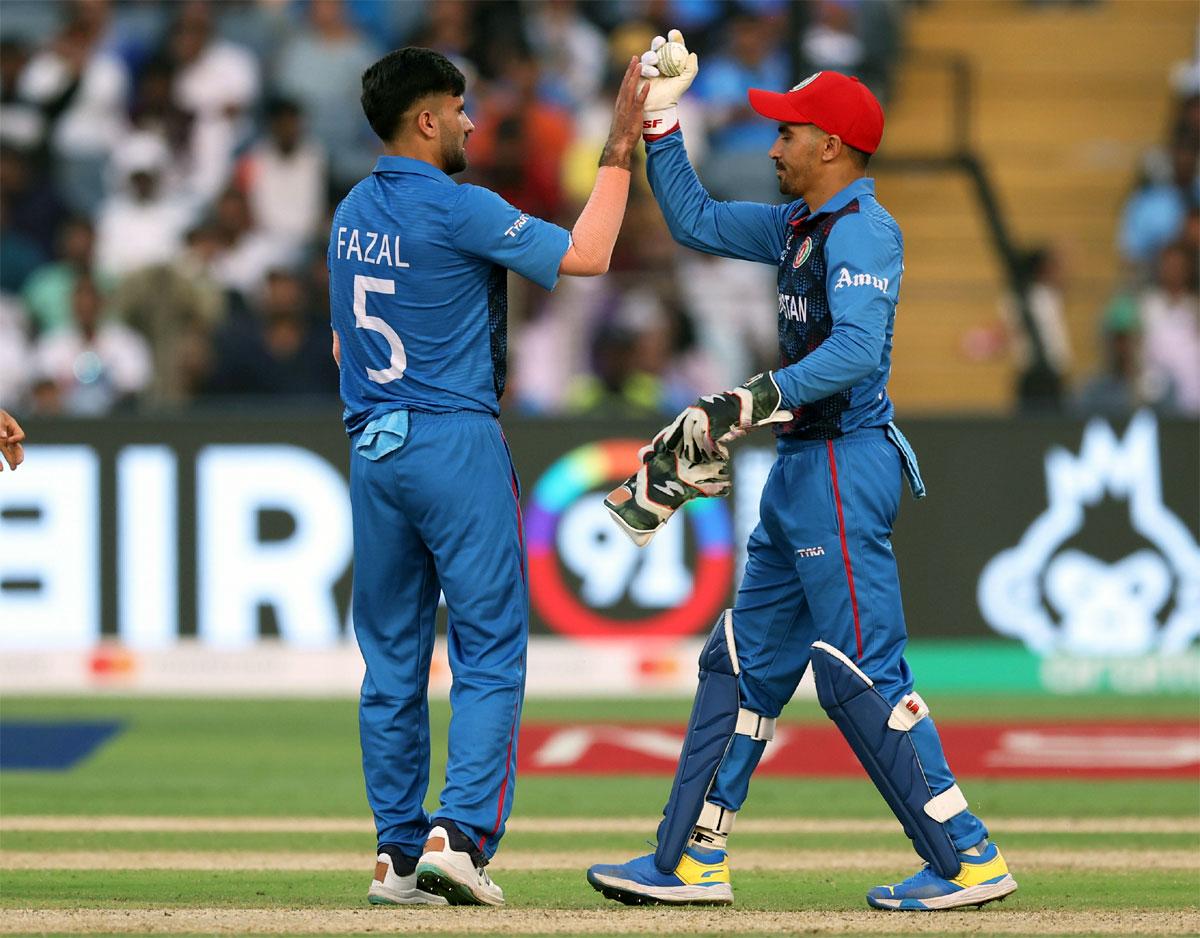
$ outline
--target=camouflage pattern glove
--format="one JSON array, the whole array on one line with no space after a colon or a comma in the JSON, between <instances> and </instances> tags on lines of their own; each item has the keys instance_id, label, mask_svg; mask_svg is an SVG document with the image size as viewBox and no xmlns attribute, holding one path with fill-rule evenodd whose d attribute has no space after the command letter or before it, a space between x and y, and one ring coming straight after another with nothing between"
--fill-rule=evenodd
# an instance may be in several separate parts
<instances>
[{"instance_id":1,"label":"camouflage pattern glove","mask_svg":"<svg viewBox=\"0 0 1200 938\"><path fill-rule=\"evenodd\" d=\"M765 372L751 378L742 385L729 391L703 396L683 411L655 437L654 446L677 452L689 462L695 464L713 457L722 444L743 435L748 429L772 423L785 422L793 419L790 411L781 409L782 395L771 373Z\"/></svg>"},{"instance_id":2,"label":"camouflage pattern glove","mask_svg":"<svg viewBox=\"0 0 1200 938\"><path fill-rule=\"evenodd\" d=\"M698 497L724 497L731 489L727 451L722 447L694 462L660 445L651 444L640 451L642 465L638 471L610 493L603 502L614 520L639 548L648 543L657 531L686 502Z\"/></svg>"}]
</instances>

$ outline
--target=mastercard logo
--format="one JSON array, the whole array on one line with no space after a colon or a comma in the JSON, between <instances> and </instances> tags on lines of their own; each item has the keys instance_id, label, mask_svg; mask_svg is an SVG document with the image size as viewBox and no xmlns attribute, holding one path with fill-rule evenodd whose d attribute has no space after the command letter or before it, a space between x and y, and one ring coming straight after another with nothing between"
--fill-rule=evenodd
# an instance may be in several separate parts
<instances>
[{"instance_id":1,"label":"mastercard logo","mask_svg":"<svg viewBox=\"0 0 1200 938\"><path fill-rule=\"evenodd\" d=\"M563 514L579 499L598 490L609 491L638 469L640 440L607 440L581 446L559 458L537 481L526 507L525 524L533 606L544 621L558 633L577 638L641 638L685 636L709 627L728 598L734 569L732 526L728 509L722 500L702 498L689 502L671 524L687 523L697 548L691 594L681 603L658 613L636 618L621 618L599 612L583 602L564 576L556 548L556 536ZM623 537L614 526L612 535Z\"/></svg>"}]
</instances>

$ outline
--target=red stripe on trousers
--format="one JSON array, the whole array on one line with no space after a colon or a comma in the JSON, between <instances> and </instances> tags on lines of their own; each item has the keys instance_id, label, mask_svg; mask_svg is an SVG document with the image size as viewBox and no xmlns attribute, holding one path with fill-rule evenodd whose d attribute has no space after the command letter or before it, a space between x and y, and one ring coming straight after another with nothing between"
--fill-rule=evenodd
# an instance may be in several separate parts
<instances>
[{"instance_id":1,"label":"red stripe on trousers","mask_svg":"<svg viewBox=\"0 0 1200 938\"><path fill-rule=\"evenodd\" d=\"M515 474L511 476L511 484L516 510L519 546L521 552L519 560L523 583L526 579L524 538L523 525L523 516L519 498L516 478Z\"/></svg>"},{"instance_id":2,"label":"red stripe on trousers","mask_svg":"<svg viewBox=\"0 0 1200 938\"><path fill-rule=\"evenodd\" d=\"M833 441L827 439L827 445L834 497L837 510L841 548L850 594L854 623L857 652L857 659L861 660L863 651L859 613L856 596L855 586L850 557L846 537L842 505L840 496Z\"/></svg>"},{"instance_id":3,"label":"red stripe on trousers","mask_svg":"<svg viewBox=\"0 0 1200 938\"><path fill-rule=\"evenodd\" d=\"M499 794L496 821L492 830L486 835L480 838L478 846L482 852L486 840L497 832L501 824L503 816L503 807L511 770L513 743L517 721L516 712L514 712L507 749L505 766L505 773Z\"/></svg>"},{"instance_id":4,"label":"red stripe on trousers","mask_svg":"<svg viewBox=\"0 0 1200 938\"><path fill-rule=\"evenodd\" d=\"M497 810L497 818L492 830L481 838L478 845L482 852L486 840L497 832L501 824L503 816L503 807L510 775L512 756L512 749L517 720L514 712L506 754L505 769L505 774L499 794ZM526 578L524 555L523 520L515 472L510 477L511 485L516 511L519 544L521 553L520 562L523 583Z\"/></svg>"}]
</instances>

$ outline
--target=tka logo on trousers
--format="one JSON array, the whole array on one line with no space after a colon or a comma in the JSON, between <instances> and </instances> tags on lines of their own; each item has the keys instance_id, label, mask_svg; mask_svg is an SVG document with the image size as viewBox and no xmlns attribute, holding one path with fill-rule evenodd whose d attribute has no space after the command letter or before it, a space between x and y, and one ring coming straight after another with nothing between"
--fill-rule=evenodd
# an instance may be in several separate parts
<instances>
[{"instance_id":1,"label":"tka logo on trousers","mask_svg":"<svg viewBox=\"0 0 1200 938\"><path fill-rule=\"evenodd\" d=\"M1200 549L1187 527L1162 501L1157 425L1151 412L1142 411L1133 418L1122 440L1103 419L1095 419L1086 426L1078 455L1056 447L1045 456L1048 508L1030 524L1017 545L995 556L983 569L976 592L982 615L996 632L1022 639L1030 649L1042 654L1125 655L1180 651L1190 646L1200 634ZM1126 503L1133 536L1148 544L1110 564L1066 543L1084 528L1085 512L1107 499Z\"/></svg>"}]
</instances>

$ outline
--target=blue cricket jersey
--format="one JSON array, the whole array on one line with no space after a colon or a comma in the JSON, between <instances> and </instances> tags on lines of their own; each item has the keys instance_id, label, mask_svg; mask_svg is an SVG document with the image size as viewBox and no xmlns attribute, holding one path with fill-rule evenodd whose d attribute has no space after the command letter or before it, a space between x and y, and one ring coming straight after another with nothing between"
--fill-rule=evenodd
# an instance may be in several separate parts
<instances>
[{"instance_id":1,"label":"blue cricket jersey","mask_svg":"<svg viewBox=\"0 0 1200 938\"><path fill-rule=\"evenodd\" d=\"M341 387L347 432L353 435L379 416L400 409L440 413L469 410L498 414L505 381L507 345L506 271L510 269L551 290L571 237L565 229L523 213L490 190L456 182L436 167L416 159L382 156L370 176L358 183L338 206L333 219L328 255L332 324L341 346Z\"/></svg>"},{"instance_id":2,"label":"blue cricket jersey","mask_svg":"<svg viewBox=\"0 0 1200 938\"><path fill-rule=\"evenodd\" d=\"M875 199L873 179L857 179L814 212L801 199L785 205L716 201L708 195L687 158L681 131L646 144L649 183L677 242L710 254L777 265L780 366L774 373L786 406L797 418L775 428L783 438L830 439L859 428L885 426L892 420L893 407L887 393L895 313L903 270L903 242L897 223Z\"/></svg>"}]
</instances>

